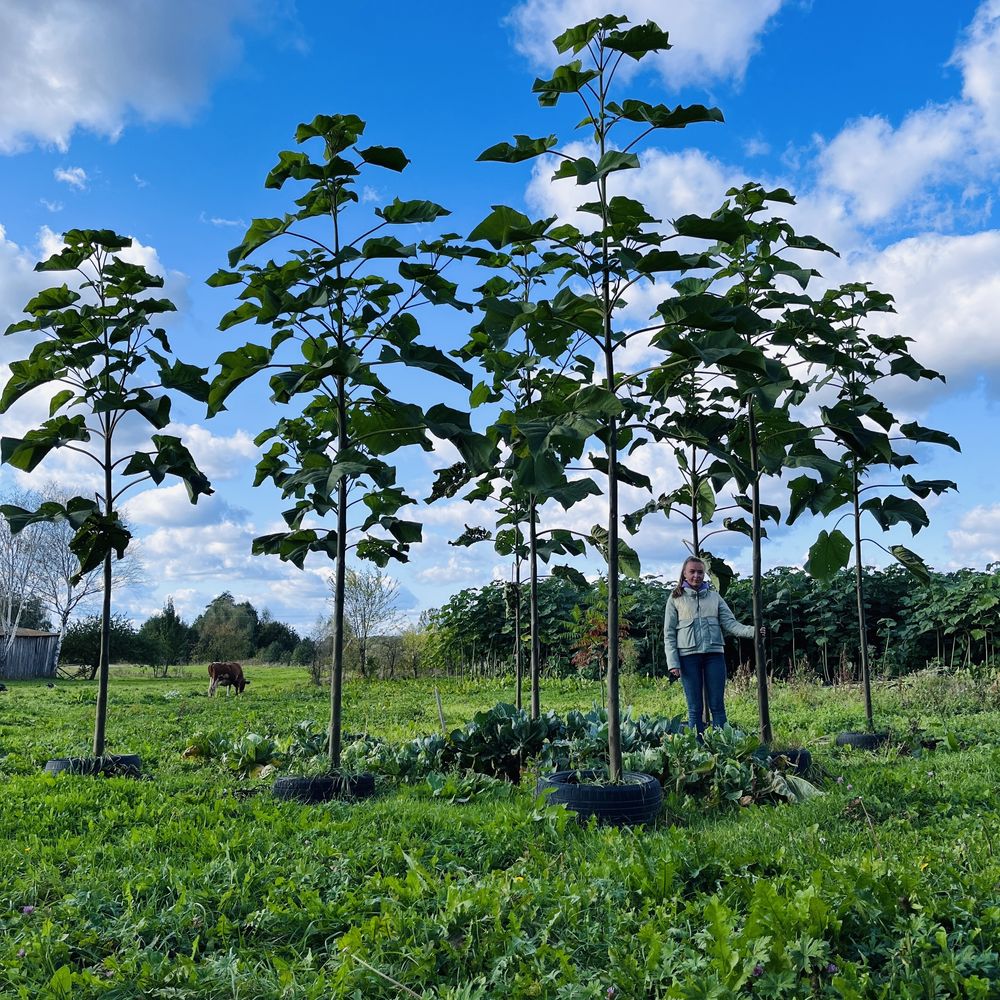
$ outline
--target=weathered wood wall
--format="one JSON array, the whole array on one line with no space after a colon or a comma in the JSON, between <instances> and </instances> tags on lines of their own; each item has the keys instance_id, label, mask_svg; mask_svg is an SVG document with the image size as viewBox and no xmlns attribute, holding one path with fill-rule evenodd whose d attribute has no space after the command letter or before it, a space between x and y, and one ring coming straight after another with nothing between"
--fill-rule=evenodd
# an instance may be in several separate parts
<instances>
[{"instance_id":1,"label":"weathered wood wall","mask_svg":"<svg viewBox=\"0 0 1000 1000\"><path fill-rule=\"evenodd\" d=\"M0 678L9 679L26 679L55 676L55 656L58 637L54 635L17 636L6 659L0 662Z\"/></svg>"}]
</instances>

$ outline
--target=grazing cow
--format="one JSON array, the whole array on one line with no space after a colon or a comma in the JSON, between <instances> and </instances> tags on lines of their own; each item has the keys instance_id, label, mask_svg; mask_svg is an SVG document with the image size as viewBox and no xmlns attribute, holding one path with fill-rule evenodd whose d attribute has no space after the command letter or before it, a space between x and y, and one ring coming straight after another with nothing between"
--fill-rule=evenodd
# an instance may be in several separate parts
<instances>
[{"instance_id":1,"label":"grazing cow","mask_svg":"<svg viewBox=\"0 0 1000 1000\"><path fill-rule=\"evenodd\" d=\"M235 687L238 695L242 693L249 682L245 679L241 664L236 662L213 662L208 665L208 670L210 681L208 696L214 696L219 684L227 688L227 697L231 687Z\"/></svg>"}]
</instances>

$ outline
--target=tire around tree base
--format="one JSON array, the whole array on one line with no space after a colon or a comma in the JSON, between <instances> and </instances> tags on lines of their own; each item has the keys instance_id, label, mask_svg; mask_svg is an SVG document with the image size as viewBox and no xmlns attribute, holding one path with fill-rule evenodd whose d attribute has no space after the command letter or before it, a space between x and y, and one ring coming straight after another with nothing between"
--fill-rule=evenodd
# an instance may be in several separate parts
<instances>
[{"instance_id":1,"label":"tire around tree base","mask_svg":"<svg viewBox=\"0 0 1000 1000\"><path fill-rule=\"evenodd\" d=\"M876 733L866 732L842 732L836 738L835 742L837 746L849 746L857 749L874 750L881 748L889 741L891 735L887 732Z\"/></svg>"},{"instance_id":2,"label":"tire around tree base","mask_svg":"<svg viewBox=\"0 0 1000 1000\"><path fill-rule=\"evenodd\" d=\"M353 775L324 775L312 777L282 776L276 779L273 786L273 795L279 799L296 801L309 804L323 802L335 799L349 801L367 798L374 794L375 786L374 775L367 773Z\"/></svg>"},{"instance_id":3,"label":"tire around tree base","mask_svg":"<svg viewBox=\"0 0 1000 1000\"><path fill-rule=\"evenodd\" d=\"M129 754L108 754L101 757L71 757L50 759L44 767L45 773L54 775L62 773L81 775L100 775L108 777L126 777L137 778L141 776L141 759L139 755Z\"/></svg>"},{"instance_id":4,"label":"tire around tree base","mask_svg":"<svg viewBox=\"0 0 1000 1000\"><path fill-rule=\"evenodd\" d=\"M584 771L567 770L553 773L538 780L536 794L547 793L547 802L555 804L562 804L577 814L581 822L595 816L598 823L617 826L648 824L656 818L662 806L662 786L654 776L636 772L624 772L621 784L594 783L600 773L596 770Z\"/></svg>"}]
</instances>

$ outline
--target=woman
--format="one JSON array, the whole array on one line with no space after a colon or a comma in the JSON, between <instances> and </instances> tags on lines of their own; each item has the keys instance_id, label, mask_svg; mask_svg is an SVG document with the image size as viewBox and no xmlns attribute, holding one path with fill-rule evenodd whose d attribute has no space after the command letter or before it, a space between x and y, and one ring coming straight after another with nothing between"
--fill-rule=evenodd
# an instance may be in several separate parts
<instances>
[{"instance_id":1,"label":"woman","mask_svg":"<svg viewBox=\"0 0 1000 1000\"><path fill-rule=\"evenodd\" d=\"M681 679L687 703L689 726L696 729L700 737L706 727L703 718L703 696L707 698L713 726L720 727L726 724L727 718L724 703L726 668L724 653L724 634L750 638L755 634L752 626L739 623L726 603L705 579L706 571L705 563L699 557L689 557L684 562L679 583L666 602L664 633L667 661L670 674ZM761 627L761 636L765 634L765 628Z\"/></svg>"}]
</instances>

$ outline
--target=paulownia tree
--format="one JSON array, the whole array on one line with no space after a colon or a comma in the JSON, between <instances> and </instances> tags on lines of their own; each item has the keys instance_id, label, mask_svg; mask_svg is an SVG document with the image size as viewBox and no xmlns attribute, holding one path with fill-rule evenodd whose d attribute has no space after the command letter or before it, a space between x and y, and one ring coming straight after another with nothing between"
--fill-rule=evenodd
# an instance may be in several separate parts
<instances>
[{"instance_id":1,"label":"paulownia tree","mask_svg":"<svg viewBox=\"0 0 1000 1000\"><path fill-rule=\"evenodd\" d=\"M899 375L916 382L945 378L939 373L923 367L909 353L910 338L900 335L880 336L864 328L869 315L893 312L892 297L863 283L851 283L828 291L816 308L810 336L799 340L799 355L825 372L822 382L835 393L831 405L820 406L823 440L836 447L836 467L820 480L804 475L791 481L790 522L806 509L818 514L831 514L848 504L849 509L837 522L849 517L853 528L851 539L836 526L830 531L823 530L809 552L806 570L824 583L848 565L853 551L860 662L868 730L874 731L865 603L862 547L862 515L868 512L884 532L904 522L914 535L930 521L920 500L958 488L951 480L919 480L898 471L916 463L914 456L897 450L898 444L937 443L960 451L956 438L913 422L901 423L877 394L886 380ZM930 581L930 571L918 555L899 543L886 548L873 539L866 539L889 553L924 585ZM881 492L895 487L906 491L909 495Z\"/></svg>"},{"instance_id":2,"label":"paulownia tree","mask_svg":"<svg viewBox=\"0 0 1000 1000\"><path fill-rule=\"evenodd\" d=\"M270 479L290 503L283 515L288 529L254 539L253 552L273 554L300 567L311 552L333 559L333 642L329 752L332 770L339 770L345 627L344 604L348 552L384 567L390 559L406 561L409 547L421 539L421 525L398 514L414 501L397 481L396 470L384 458L411 444L432 451L434 437L452 441L469 467L481 471L493 457L487 439L471 431L468 415L441 403L426 408L395 398L383 374L395 367L426 370L471 389L471 377L440 349L420 343L417 309L439 303L466 309L442 270L465 250L448 238L405 244L395 234L399 229L433 222L449 213L429 200L398 200L374 210L375 218L362 216L357 184L367 167L401 172L409 161L398 147L358 146L366 124L355 115L321 115L296 130L297 143L320 142L323 154L314 160L304 151L282 151L264 185L281 190L290 181L307 183L292 211L281 217L255 219L229 259L233 271L219 271L208 282L215 286L241 284L240 305L222 317L221 330L249 321L272 331L264 344L249 343L219 356L221 371L211 387L210 412L218 411L235 387L259 373L268 373L273 403L300 405L260 432L256 443L268 446L258 464L255 485ZM281 257L254 264L249 259L265 247Z\"/></svg>"},{"instance_id":3,"label":"paulownia tree","mask_svg":"<svg viewBox=\"0 0 1000 1000\"><path fill-rule=\"evenodd\" d=\"M108 230L71 230L63 235L64 248L36 266L36 271L72 273L75 287L64 284L44 290L28 302L24 311L31 317L7 328L7 335L31 331L40 336L27 359L11 363L10 376L0 396L0 412L6 412L19 398L40 387L52 391L48 419L21 438L3 438L0 442L3 463L31 473L52 450L65 449L84 456L95 465L101 480L94 499L79 496L43 502L33 512L10 504L0 508L15 532L39 521L65 520L75 529L69 545L79 563L76 582L103 566L101 649L98 670L98 694L93 749L98 758L104 754L109 670L109 632L112 614L113 555L122 559L132 537L119 512L119 501L127 491L146 481L159 485L169 475L183 480L192 503L213 490L179 437L161 433L170 422L171 399L164 390L176 390L202 402L208 398L207 370L174 359L165 331L153 324L176 307L167 299L149 294L163 286L163 279L121 255L133 241ZM133 443L143 420L154 429L148 450L136 449Z\"/></svg>"},{"instance_id":4,"label":"paulownia tree","mask_svg":"<svg viewBox=\"0 0 1000 1000\"><path fill-rule=\"evenodd\" d=\"M596 437L604 453L590 456L592 469L606 477L607 523L593 528L589 539L608 561L607 692L610 779L617 782L621 775L619 680L619 574L625 568L638 575L638 560L620 538L619 487L623 482L649 489L649 478L624 466L622 455L644 443L647 407L639 395L647 371L625 371L622 357L633 338L650 336L652 328L629 329L620 316L630 288L664 274L707 266L702 256L666 250L655 220L637 200L612 191L616 174L641 167L637 150L652 133L722 119L720 111L699 105L672 108L631 99L615 101L611 90L623 60L637 61L670 47L667 33L651 22L629 26L626 17L606 15L564 31L553 43L560 54L586 55L557 67L550 78L536 80L533 89L543 107L554 107L567 96L581 102L584 116L578 126L586 135L586 152L560 148L556 135L538 138L521 135L485 150L480 160L518 163L550 152L560 160L552 180L573 182L587 193L577 212L592 224L581 227L548 219L526 225L510 209L498 206L476 231L501 251L528 241L560 253L560 291L544 304L527 302L509 324L539 321L557 334L558 358L568 335L581 335L584 346L573 354L564 388L544 392L533 406L520 410L514 427L528 444L520 478L535 474L530 441L558 435L577 435L576 452L582 453L589 438Z\"/></svg>"},{"instance_id":5,"label":"paulownia tree","mask_svg":"<svg viewBox=\"0 0 1000 1000\"><path fill-rule=\"evenodd\" d=\"M793 415L793 408L805 399L808 387L792 370L800 361L793 350L811 321L813 301L805 289L818 272L798 262L802 252L834 252L814 237L798 235L785 219L766 215L771 204L794 204L794 198L784 189L767 190L753 182L729 191L723 205L708 218L688 215L675 221L678 234L716 241L707 251L718 263L710 277L684 279L678 296L658 308L666 324L656 340L677 358L684 357L720 376L701 413L682 412L683 420L664 418L664 432L716 456L729 467L738 491L734 498L750 519L726 519L725 526L749 535L752 549L752 601L760 736L766 744L772 739L765 654L762 641L761 548L765 519L780 521L780 508L761 502L761 479L794 467L830 468L834 463L814 445L814 432ZM651 375L650 391L659 398L674 373Z\"/></svg>"},{"instance_id":6,"label":"paulownia tree","mask_svg":"<svg viewBox=\"0 0 1000 1000\"><path fill-rule=\"evenodd\" d=\"M533 719L540 717L540 687L539 558L547 564L553 555L581 555L585 543L566 528L539 529L541 506L553 499L567 509L586 496L601 492L591 478L567 478L566 465L579 458L584 440L599 427L597 421L575 416L567 406L556 416L557 401L566 399L578 386L564 374L582 337L569 313L560 313L560 304L537 296L551 277L561 275L572 257L561 251L540 251L531 238L532 225L526 215L498 206L470 235L470 240L484 239L494 247L493 252L480 255L479 264L496 272L478 288L482 318L472 330L461 356L478 361L487 377L471 393L471 404L496 403L500 408L488 432L502 456L495 469L489 471L465 498L474 502L495 496L499 503L495 534L469 528L456 542L465 545L491 538L499 554L514 555L515 585L514 617L518 641L516 660L518 708L521 695L519 660L520 568L524 559L528 567L530 714ZM567 566L553 567L554 574L582 577ZM501 249L516 230L524 235L506 251ZM546 413L539 419L528 418L542 407ZM589 309L580 299L571 305Z\"/></svg>"}]
</instances>

